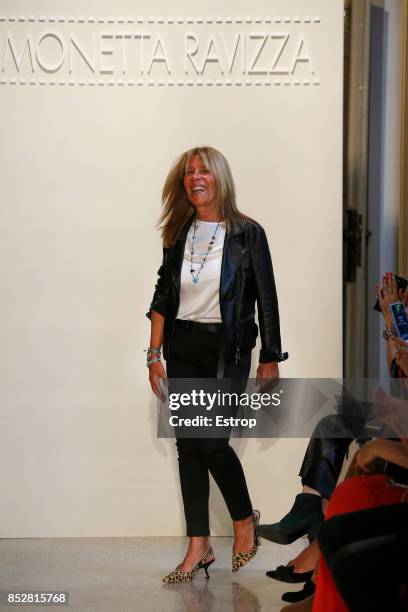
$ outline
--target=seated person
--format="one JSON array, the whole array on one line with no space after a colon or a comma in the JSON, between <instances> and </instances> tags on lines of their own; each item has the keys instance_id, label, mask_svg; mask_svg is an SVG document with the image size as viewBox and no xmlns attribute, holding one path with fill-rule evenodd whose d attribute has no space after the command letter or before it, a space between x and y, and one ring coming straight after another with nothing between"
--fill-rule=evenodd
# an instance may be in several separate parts
<instances>
[{"instance_id":1,"label":"seated person","mask_svg":"<svg viewBox=\"0 0 408 612\"><path fill-rule=\"evenodd\" d=\"M298 494L290 511L277 523L260 525L258 531L259 535L267 540L282 544L289 544L307 533L312 540L323 521L324 511L335 488L350 444L353 439L359 439L359 422L349 422L346 416L330 415L320 421L316 427L307 448L299 474L303 485L302 493ZM389 304L398 301L402 301L406 307L408 303L408 291L398 290L394 274L386 273L382 280L382 287L376 286L376 292L380 309L384 318L387 346L387 362L391 376L404 376L403 372L397 368L394 357L396 348L391 336L391 332L395 335L395 330ZM330 437L330 432L336 432L336 437ZM339 438L339 428L344 428L344 434L340 432Z\"/></svg>"},{"instance_id":2,"label":"seated person","mask_svg":"<svg viewBox=\"0 0 408 612\"><path fill-rule=\"evenodd\" d=\"M312 612L345 612L349 609L377 611L390 610L404 610L399 591L402 583L408 581L406 562L408 550L408 507L402 508L408 501L408 488L392 481L386 474L372 474L349 479L338 486L327 508L326 521L318 535L319 547L323 554L319 561L316 589ZM357 465L366 472L374 459L379 457L392 462L408 470L408 437L402 442L381 439L370 442L357 453Z\"/></svg>"},{"instance_id":3,"label":"seated person","mask_svg":"<svg viewBox=\"0 0 408 612\"><path fill-rule=\"evenodd\" d=\"M401 467L403 473L408 474L408 402L389 396L378 390L375 399L376 410L388 427L401 437L401 441L377 439L367 443L357 454L349 471L351 476L355 468L365 475L347 479L337 487L327 508L325 522L319 531L317 539L301 554L307 562L307 569L311 570L320 558L320 548L325 558L319 561L316 596L304 592L306 599L292 607L285 607L284 611L342 612L348 610L403 610L400 585L408 583L408 570L406 564L408 548L408 506L401 509L401 504L408 502L408 486L393 481L387 474L370 474L376 460L381 459ZM398 366L408 376L408 343L396 340L399 347L395 357ZM300 601L300 597L291 600Z\"/></svg>"}]
</instances>

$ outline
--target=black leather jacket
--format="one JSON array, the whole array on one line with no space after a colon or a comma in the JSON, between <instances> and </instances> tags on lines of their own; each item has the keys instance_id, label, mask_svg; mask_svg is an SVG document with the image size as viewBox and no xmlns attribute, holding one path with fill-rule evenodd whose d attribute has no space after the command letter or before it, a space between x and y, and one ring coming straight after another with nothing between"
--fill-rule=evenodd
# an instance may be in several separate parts
<instances>
[{"instance_id":1,"label":"black leather jacket","mask_svg":"<svg viewBox=\"0 0 408 612\"><path fill-rule=\"evenodd\" d=\"M258 327L255 321L255 301L257 304L261 340L260 362L284 361L289 355L281 352L281 345L278 304L272 265L267 239L264 230L258 223L242 221L238 227L226 233L222 260L219 295L223 334L223 351L225 359L239 361L241 354L250 350L255 346L258 333ZM158 273L158 277L152 302L146 316L150 318L150 311L154 310L165 316L163 347L163 356L167 361L171 352L174 323L179 308L180 288L180 278L186 238L192 219L183 229L179 239L171 248L163 248L163 261Z\"/></svg>"}]
</instances>

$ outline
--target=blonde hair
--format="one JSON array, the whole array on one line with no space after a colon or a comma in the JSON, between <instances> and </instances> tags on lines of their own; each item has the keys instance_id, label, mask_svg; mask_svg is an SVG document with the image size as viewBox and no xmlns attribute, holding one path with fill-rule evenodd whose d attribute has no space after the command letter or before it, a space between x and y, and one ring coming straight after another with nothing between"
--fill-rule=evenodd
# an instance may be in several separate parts
<instances>
[{"instance_id":1,"label":"blonde hair","mask_svg":"<svg viewBox=\"0 0 408 612\"><path fill-rule=\"evenodd\" d=\"M229 165L225 157L217 150L208 146L192 148L180 155L170 170L165 181L162 192L162 205L163 209L158 224L162 231L163 245L167 247L171 246L177 241L184 226L195 214L194 206L188 200L184 186L184 177L188 164L193 156L198 155L202 161L215 177L216 189L216 199L215 203L220 216L226 223L229 230L234 226L238 226L244 220L250 220L250 218L240 212L237 207L236 203L235 186Z\"/></svg>"}]
</instances>

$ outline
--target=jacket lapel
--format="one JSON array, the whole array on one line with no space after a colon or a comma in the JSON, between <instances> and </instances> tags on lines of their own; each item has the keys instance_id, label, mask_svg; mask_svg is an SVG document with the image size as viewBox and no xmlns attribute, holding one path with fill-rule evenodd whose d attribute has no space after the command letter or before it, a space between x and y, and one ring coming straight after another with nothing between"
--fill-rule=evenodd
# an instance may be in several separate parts
<instances>
[{"instance_id":1,"label":"jacket lapel","mask_svg":"<svg viewBox=\"0 0 408 612\"><path fill-rule=\"evenodd\" d=\"M173 253L171 267L171 273L172 279L178 291L180 291L180 283L181 271L184 255L185 246L187 235L193 221L194 217L188 222L184 228L180 237L175 244L173 248Z\"/></svg>"},{"instance_id":2,"label":"jacket lapel","mask_svg":"<svg viewBox=\"0 0 408 612\"><path fill-rule=\"evenodd\" d=\"M245 252L245 248L240 239L242 231L234 232L227 234L224 244L223 257L222 262L220 284L220 299L224 298L232 281L240 267Z\"/></svg>"}]
</instances>

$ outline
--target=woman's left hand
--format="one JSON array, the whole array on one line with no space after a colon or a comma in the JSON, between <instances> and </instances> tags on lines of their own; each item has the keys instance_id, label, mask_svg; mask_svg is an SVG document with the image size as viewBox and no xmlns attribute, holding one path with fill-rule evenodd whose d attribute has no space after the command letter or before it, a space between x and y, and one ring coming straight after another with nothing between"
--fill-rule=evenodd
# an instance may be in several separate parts
<instances>
[{"instance_id":1,"label":"woman's left hand","mask_svg":"<svg viewBox=\"0 0 408 612\"><path fill-rule=\"evenodd\" d=\"M278 362L268 362L266 363L260 363L258 366L256 376L256 383L263 391L267 391L272 389L274 385L269 386L267 380L272 381L270 380L279 381L279 369ZM265 381L264 385L261 381Z\"/></svg>"}]
</instances>

